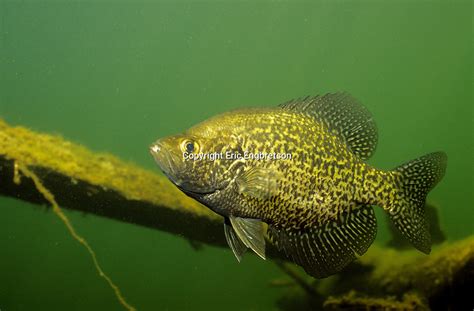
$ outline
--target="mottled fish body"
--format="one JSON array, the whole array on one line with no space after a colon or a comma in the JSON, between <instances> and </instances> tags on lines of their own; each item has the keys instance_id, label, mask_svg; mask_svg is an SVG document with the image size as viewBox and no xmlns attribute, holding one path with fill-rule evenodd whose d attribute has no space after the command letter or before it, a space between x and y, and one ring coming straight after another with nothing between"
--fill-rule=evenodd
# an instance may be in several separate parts
<instances>
[{"instance_id":1,"label":"mottled fish body","mask_svg":"<svg viewBox=\"0 0 474 311\"><path fill-rule=\"evenodd\" d=\"M374 240L377 228L373 205L381 206L387 212L397 228L416 248L425 253L430 253L431 242L424 215L425 196L445 174L446 156L443 152L432 153L403 165L391 171L378 170L365 162L374 152L377 142L376 126L368 110L346 93L337 93L294 100L274 108L246 109L222 114L197 125L182 134L158 140L151 148L151 152L164 173L184 192L224 217L224 229L227 241L239 261L248 247L265 259L265 237L312 275L321 278L338 272L359 255L363 254ZM185 154L212 154L223 155L212 159L201 157L191 161ZM256 154L271 155L266 158L250 157ZM237 154L243 157L228 157ZM287 155L279 158L275 155Z\"/></svg>"}]
</instances>

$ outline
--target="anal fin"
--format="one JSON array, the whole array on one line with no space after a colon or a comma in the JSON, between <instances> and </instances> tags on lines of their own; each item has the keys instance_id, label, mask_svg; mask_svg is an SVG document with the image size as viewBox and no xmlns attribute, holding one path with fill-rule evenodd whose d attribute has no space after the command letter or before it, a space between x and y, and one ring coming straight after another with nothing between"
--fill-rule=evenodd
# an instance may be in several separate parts
<instances>
[{"instance_id":1,"label":"anal fin","mask_svg":"<svg viewBox=\"0 0 474 311\"><path fill-rule=\"evenodd\" d=\"M292 260L297 264L303 267L307 273L317 278L322 278L327 277L340 271L356 258L356 254L361 255L365 252L372 243L376 235L376 218L372 207L363 205L349 213L342 215L338 221L332 221L321 227L317 228L310 228L302 231L288 230L284 228L276 228L269 225L268 234L271 241Z\"/></svg>"}]
</instances>

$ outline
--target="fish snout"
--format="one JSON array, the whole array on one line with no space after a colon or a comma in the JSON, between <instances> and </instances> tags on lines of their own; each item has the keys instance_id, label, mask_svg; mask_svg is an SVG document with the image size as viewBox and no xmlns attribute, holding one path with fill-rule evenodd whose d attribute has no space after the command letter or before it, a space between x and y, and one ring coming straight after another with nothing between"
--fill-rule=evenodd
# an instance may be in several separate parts
<instances>
[{"instance_id":1,"label":"fish snout","mask_svg":"<svg viewBox=\"0 0 474 311\"><path fill-rule=\"evenodd\" d=\"M167 147L167 146L162 140L158 140L149 147L149 151L152 156L157 164L160 168L168 177L174 181L178 180L176 175L180 170L179 163L172 152Z\"/></svg>"},{"instance_id":2,"label":"fish snout","mask_svg":"<svg viewBox=\"0 0 474 311\"><path fill-rule=\"evenodd\" d=\"M152 156L158 165L161 167L163 163L163 160L165 160L166 155L166 150L165 150L162 142L160 141L162 140L158 140L149 147L149 151Z\"/></svg>"},{"instance_id":3,"label":"fish snout","mask_svg":"<svg viewBox=\"0 0 474 311\"><path fill-rule=\"evenodd\" d=\"M157 142L153 144L149 147L149 150L152 156L154 156L160 152L162 148L161 144L158 142Z\"/></svg>"}]
</instances>

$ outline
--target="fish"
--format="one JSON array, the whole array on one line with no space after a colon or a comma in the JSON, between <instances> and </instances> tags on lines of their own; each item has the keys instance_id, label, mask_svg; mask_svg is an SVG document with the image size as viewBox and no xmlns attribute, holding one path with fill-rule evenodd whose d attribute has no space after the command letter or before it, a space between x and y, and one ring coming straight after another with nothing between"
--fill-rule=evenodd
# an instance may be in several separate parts
<instances>
[{"instance_id":1,"label":"fish","mask_svg":"<svg viewBox=\"0 0 474 311\"><path fill-rule=\"evenodd\" d=\"M430 153L390 170L377 169L366 162L375 152L378 139L377 127L370 112L346 91L295 99L273 107L238 109L212 117L179 134L159 139L150 146L150 153L167 178L184 193L223 217L224 236L239 263L248 248L265 260L268 244L275 246L287 259L300 266L310 275L316 278L324 278L342 271L347 265L365 253L376 237L377 225L374 207L382 208L402 235L419 251L429 255L431 248L431 239L425 215L424 206L428 192L446 175L447 155L441 151Z\"/></svg>"}]
</instances>

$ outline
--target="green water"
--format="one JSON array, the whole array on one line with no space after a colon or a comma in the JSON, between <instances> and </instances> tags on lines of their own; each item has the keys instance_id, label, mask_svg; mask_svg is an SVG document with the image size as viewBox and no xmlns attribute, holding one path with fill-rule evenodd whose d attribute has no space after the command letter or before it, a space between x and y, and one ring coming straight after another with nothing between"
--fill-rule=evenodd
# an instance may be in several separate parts
<instances>
[{"instance_id":1,"label":"green water","mask_svg":"<svg viewBox=\"0 0 474 311\"><path fill-rule=\"evenodd\" d=\"M40 1L0 0L0 117L11 123L50 133L59 133L96 151L106 151L158 172L146 148L156 138L178 132L217 113L245 106L271 106L295 97L341 90L349 91L370 109L379 127L379 146L370 164L387 169L432 151L443 150L449 155L448 174L429 197L440 206L441 222L450 240L457 240L473 234L473 180L472 5L470 1L329 1L325 2L271 1ZM281 290L269 286L269 281L283 275L272 263L247 255L239 265L229 250L210 247L196 253L184 239L161 232L75 212L66 212L79 232L89 240L105 270L119 285L127 299L140 310L274 310ZM119 304L103 280L98 277L88 255L69 235L56 215L31 205L11 199L0 198L0 310L55 310L120 309ZM379 221L379 243L387 239L385 222Z\"/></svg>"}]
</instances>

